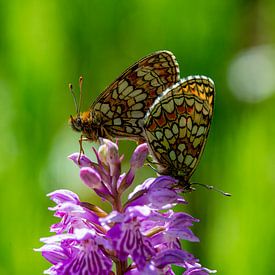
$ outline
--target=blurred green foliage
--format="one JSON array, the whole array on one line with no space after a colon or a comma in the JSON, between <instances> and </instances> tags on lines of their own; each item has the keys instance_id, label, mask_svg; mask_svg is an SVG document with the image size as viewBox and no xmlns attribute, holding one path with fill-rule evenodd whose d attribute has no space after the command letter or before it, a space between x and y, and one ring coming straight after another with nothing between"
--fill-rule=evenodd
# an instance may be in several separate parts
<instances>
[{"instance_id":1,"label":"blurred green foliage","mask_svg":"<svg viewBox=\"0 0 275 275\"><path fill-rule=\"evenodd\" d=\"M215 80L217 93L214 119L207 145L200 164L194 176L194 180L212 185L234 194L230 199L203 189L185 196L189 202L188 210L202 221L193 228L202 241L189 247L201 261L202 265L218 270L222 275L274 274L275 221L273 217L275 206L273 195L275 190L275 123L274 94L262 101L249 103L236 99L231 93L227 81L228 66L239 51L256 45L274 43L275 12L275 2L270 0L264 1L202 1L134 0L106 1L41 1L27 0L23 1L0 1L0 79L1 141L0 146L2 161L0 168L1 186L0 199L1 205L0 274L39 274L49 266L39 253L34 253L33 248L41 246L40 237L49 235L49 226L55 221L47 208L51 203L44 195L54 189L67 188L79 193L83 200L95 201L93 194L78 180L78 170L66 157L71 153L78 151L78 135L72 132L67 122L69 115L74 113L73 101L67 87L70 81L77 87L79 75L84 75L84 111L105 87L109 85L126 67L147 54L163 48L172 51L179 61L182 77L192 74L204 74ZM129 159L129 143L133 151L134 143L124 141L120 152L125 154L126 167ZM153 170L144 167L144 173L137 178L136 183L140 183L145 177L154 176Z\"/></svg>"}]
</instances>

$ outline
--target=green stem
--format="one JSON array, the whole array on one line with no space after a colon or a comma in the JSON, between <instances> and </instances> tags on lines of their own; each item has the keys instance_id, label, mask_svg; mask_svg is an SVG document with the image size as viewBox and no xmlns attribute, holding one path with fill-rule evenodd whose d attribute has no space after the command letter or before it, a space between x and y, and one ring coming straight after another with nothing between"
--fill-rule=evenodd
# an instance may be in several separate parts
<instances>
[{"instance_id":1,"label":"green stem","mask_svg":"<svg viewBox=\"0 0 275 275\"><path fill-rule=\"evenodd\" d=\"M127 261L118 261L116 264L116 271L117 275L122 275L126 272L127 266Z\"/></svg>"}]
</instances>

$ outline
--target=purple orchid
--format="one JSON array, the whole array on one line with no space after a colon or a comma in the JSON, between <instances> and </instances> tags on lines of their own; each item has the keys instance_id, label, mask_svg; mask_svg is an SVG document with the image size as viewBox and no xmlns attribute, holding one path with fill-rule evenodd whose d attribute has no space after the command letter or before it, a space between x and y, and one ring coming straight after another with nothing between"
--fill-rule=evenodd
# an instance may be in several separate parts
<instances>
[{"instance_id":1,"label":"purple orchid","mask_svg":"<svg viewBox=\"0 0 275 275\"><path fill-rule=\"evenodd\" d=\"M181 247L181 240L187 240L191 242L198 242L199 240L193 233L190 228L194 223L199 221L188 214L175 212L171 209L177 204L186 204L177 187L177 180L168 176L162 176L148 179L142 184L136 187L126 202L122 201L123 193L132 185L137 170L144 165L148 152L147 144L140 144L134 152L130 161L130 168L128 172L121 174L121 164L123 157L119 155L117 144L103 138L99 151L94 150L98 162L92 162L86 155L72 154L69 158L80 167L80 177L84 183L106 202L112 206L112 211L108 214L95 205L81 201L77 195L68 190L58 190L47 195L55 202L56 206L49 209L55 212L55 216L61 220L57 223L51 226L51 230L55 235L40 240L46 244L35 251L41 251L43 257L53 265L44 274L101 274L125 274L130 275L141 274L150 275L173 274L172 265L177 265L184 268L183 275L203 275L217 272L200 266L196 258Z\"/></svg>"}]
</instances>

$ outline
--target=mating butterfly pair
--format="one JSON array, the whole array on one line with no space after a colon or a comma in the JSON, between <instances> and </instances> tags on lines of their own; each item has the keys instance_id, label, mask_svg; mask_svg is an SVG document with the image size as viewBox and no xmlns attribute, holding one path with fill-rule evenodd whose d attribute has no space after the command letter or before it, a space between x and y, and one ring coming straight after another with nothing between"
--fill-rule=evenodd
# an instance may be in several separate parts
<instances>
[{"instance_id":1,"label":"mating butterfly pair","mask_svg":"<svg viewBox=\"0 0 275 275\"><path fill-rule=\"evenodd\" d=\"M71 125L74 130L81 132L84 137L91 141L96 141L99 137L108 138L125 138L148 143L151 153L157 162L159 174L172 176L180 180L181 185L189 186L189 180L197 165L205 144L213 114L214 96L214 84L212 80L204 76L190 76L180 80L178 64L174 55L167 51L159 51L143 58L130 67L114 82L102 92L87 112L80 113L79 108L75 117L71 117Z\"/></svg>"}]
</instances>

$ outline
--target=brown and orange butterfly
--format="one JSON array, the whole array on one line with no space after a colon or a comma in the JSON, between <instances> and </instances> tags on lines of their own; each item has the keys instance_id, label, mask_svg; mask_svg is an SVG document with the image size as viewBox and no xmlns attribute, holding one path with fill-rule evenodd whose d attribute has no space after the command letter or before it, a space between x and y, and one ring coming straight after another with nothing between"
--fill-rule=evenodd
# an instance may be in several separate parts
<instances>
[{"instance_id":1,"label":"brown and orange butterfly","mask_svg":"<svg viewBox=\"0 0 275 275\"><path fill-rule=\"evenodd\" d=\"M99 137L106 138L127 138L141 142L145 141L143 134L142 121L149 108L160 94L167 88L171 86L179 80L179 71L178 64L174 55L168 51L157 51L141 59L131 66L108 87L103 91L91 106L88 111L81 113L78 106L76 116L71 116L70 121L72 128L77 131L82 133L81 139L84 138L91 141L96 141Z\"/></svg>"},{"instance_id":2,"label":"brown and orange butterfly","mask_svg":"<svg viewBox=\"0 0 275 275\"><path fill-rule=\"evenodd\" d=\"M189 76L169 88L160 96L155 101L148 111L145 117L143 126L146 139L152 155L157 164L157 170L160 175L169 175L179 180L179 184L183 186L186 190L190 189L190 179L198 163L204 148L209 130L213 113L215 90L213 80L204 76Z\"/></svg>"}]
</instances>

